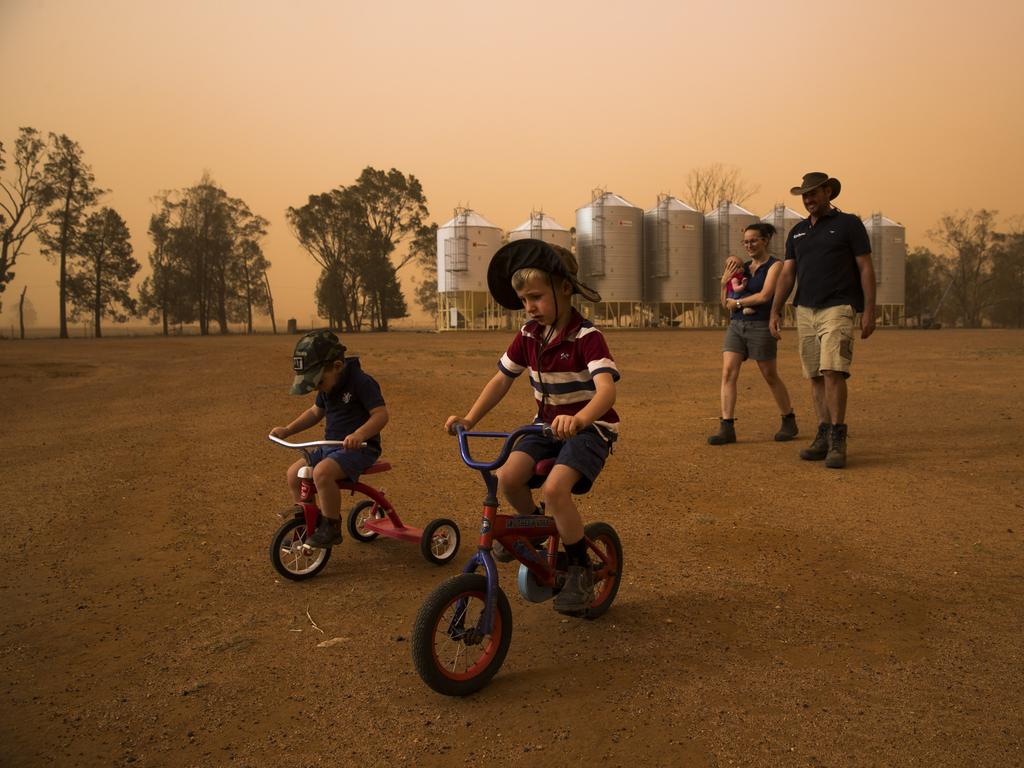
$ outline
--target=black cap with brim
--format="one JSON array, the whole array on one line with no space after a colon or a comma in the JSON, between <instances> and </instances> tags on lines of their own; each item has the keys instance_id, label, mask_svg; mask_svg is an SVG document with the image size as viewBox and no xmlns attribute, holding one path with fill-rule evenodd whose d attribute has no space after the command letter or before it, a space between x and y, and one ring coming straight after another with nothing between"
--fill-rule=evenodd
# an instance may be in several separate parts
<instances>
[{"instance_id":1,"label":"black cap with brim","mask_svg":"<svg viewBox=\"0 0 1024 768\"><path fill-rule=\"evenodd\" d=\"M601 302L601 295L582 283L566 267L559 252L565 249L537 239L527 238L510 242L499 249L492 258L489 265L487 279L490 292L496 301L505 308L516 310L522 309L523 305L511 283L511 279L516 271L526 268L534 268L565 278L572 284L574 293L578 293L591 302Z\"/></svg>"},{"instance_id":2,"label":"black cap with brim","mask_svg":"<svg viewBox=\"0 0 1024 768\"><path fill-rule=\"evenodd\" d=\"M289 393L295 395L304 395L316 389L323 375L326 363L322 363L296 375Z\"/></svg>"}]
</instances>

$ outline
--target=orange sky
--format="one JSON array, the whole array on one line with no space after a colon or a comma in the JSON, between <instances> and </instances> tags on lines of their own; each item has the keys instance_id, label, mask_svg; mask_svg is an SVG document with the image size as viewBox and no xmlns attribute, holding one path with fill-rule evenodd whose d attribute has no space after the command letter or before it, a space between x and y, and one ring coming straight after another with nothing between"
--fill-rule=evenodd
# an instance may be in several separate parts
<instances>
[{"instance_id":1,"label":"orange sky","mask_svg":"<svg viewBox=\"0 0 1024 768\"><path fill-rule=\"evenodd\" d=\"M314 193L354 181L363 166L396 167L421 179L434 221L445 222L456 204L468 204L506 230L525 221L532 207L541 207L568 228L594 186L603 186L648 209L662 190L684 197L688 170L717 160L735 165L762 190L746 206L761 215L779 200L801 209L786 192L808 170L827 170L844 182L839 207L865 215L877 209L907 225L909 245L927 245L926 232L946 210L989 207L1006 217L1024 214L1020 175L1024 167L1024 45L1024 4L1017 2L867 2L802 5L780 2L538 2L259 2L0 0L0 138L10 148L20 125L67 134L81 143L110 204L128 221L138 259L145 264L150 245L146 232L155 192L194 184L207 169L218 183L272 223L264 244L279 316L309 321L317 269L288 231L283 211ZM56 270L32 250L23 254L5 295L0 327L9 326L21 287L27 283L40 325L57 325Z\"/></svg>"}]
</instances>

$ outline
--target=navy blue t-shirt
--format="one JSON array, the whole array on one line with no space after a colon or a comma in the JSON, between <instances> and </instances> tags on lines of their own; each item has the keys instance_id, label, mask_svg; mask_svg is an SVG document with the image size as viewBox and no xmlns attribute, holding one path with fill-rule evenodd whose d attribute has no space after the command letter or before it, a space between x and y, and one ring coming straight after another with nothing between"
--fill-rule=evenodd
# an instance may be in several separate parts
<instances>
[{"instance_id":1,"label":"navy blue t-shirt","mask_svg":"<svg viewBox=\"0 0 1024 768\"><path fill-rule=\"evenodd\" d=\"M864 295L856 257L870 254L871 247L865 226L858 216L831 209L812 226L808 217L792 227L786 243L786 260L796 259L797 289L794 305L818 309L849 304L860 313L864 308Z\"/></svg>"},{"instance_id":2,"label":"navy blue t-shirt","mask_svg":"<svg viewBox=\"0 0 1024 768\"><path fill-rule=\"evenodd\" d=\"M752 260L745 263L743 267L743 272L748 281L744 296L758 293L762 291L769 271L772 265L778 262L777 258L770 256L753 275L750 270L752 264ZM732 319L738 319L750 321L760 320L768 322L772 303L771 297L767 302L750 307L755 310L753 314L745 315L742 309L734 310L731 315Z\"/></svg>"},{"instance_id":3,"label":"navy blue t-shirt","mask_svg":"<svg viewBox=\"0 0 1024 768\"><path fill-rule=\"evenodd\" d=\"M351 357L346 359L337 383L328 393L317 393L315 405L326 412L325 440L341 440L364 424L369 417L370 410L385 405L380 387L374 378L362 370L358 357ZM376 451L378 455L381 451L381 443L379 434L367 440L367 447Z\"/></svg>"}]
</instances>

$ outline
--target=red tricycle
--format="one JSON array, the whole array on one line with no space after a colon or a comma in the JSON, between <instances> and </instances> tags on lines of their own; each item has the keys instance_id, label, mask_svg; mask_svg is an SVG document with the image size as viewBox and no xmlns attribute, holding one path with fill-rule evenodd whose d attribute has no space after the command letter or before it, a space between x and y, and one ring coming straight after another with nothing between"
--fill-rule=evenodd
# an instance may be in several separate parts
<instances>
[{"instance_id":1,"label":"red tricycle","mask_svg":"<svg viewBox=\"0 0 1024 768\"><path fill-rule=\"evenodd\" d=\"M381 536L419 544L421 553L427 561L442 566L455 558L460 542L460 532L456 523L448 519L433 519L422 529L405 525L383 491L365 483L343 480L337 482L340 489L368 497L354 504L347 516L347 532L357 541L367 543ZM338 446L343 442L327 440L293 443L268 435L270 440L284 447L301 450L308 465L299 469L300 499L293 517L285 522L274 535L270 548L270 559L276 571L286 578L298 581L313 577L323 570L330 557L332 548L314 548L305 543L320 522L321 514L317 501L309 450L319 446ZM390 463L378 461L362 473L367 475L388 471L391 467Z\"/></svg>"},{"instance_id":2,"label":"red tricycle","mask_svg":"<svg viewBox=\"0 0 1024 768\"><path fill-rule=\"evenodd\" d=\"M553 597L564 586L568 564L565 553L559 551L559 535L553 518L542 515L498 515L497 480L493 471L504 464L517 441L528 433L550 433L550 426L538 424L522 427L511 433L466 432L461 426L456 428L462 460L471 468L479 470L487 487L478 551L461 573L434 589L420 608L410 637L413 660L421 679L436 692L452 696L464 696L480 690L495 676L503 662L511 642L512 618L509 602L498 583L498 571L492 553L492 542L499 541L519 562L518 585L521 595L530 602L542 602ZM596 521L585 526L585 540L593 558L594 600L582 616L592 620L606 612L617 595L622 573L623 554L619 537L612 526ZM469 455L468 437L499 438L506 440L498 457L494 462L478 462ZM554 460L539 461L534 472L541 477L550 471ZM530 540L540 540L547 536L546 551L539 551ZM485 574L474 573L481 567Z\"/></svg>"}]
</instances>

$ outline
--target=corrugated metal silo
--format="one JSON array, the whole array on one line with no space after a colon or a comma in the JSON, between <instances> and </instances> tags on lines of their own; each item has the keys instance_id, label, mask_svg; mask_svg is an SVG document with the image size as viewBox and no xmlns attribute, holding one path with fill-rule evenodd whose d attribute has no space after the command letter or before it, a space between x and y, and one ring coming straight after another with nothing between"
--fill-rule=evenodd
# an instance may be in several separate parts
<instances>
[{"instance_id":1,"label":"corrugated metal silo","mask_svg":"<svg viewBox=\"0 0 1024 768\"><path fill-rule=\"evenodd\" d=\"M873 266L876 274L876 303L879 309L881 323L887 325L901 324L904 313L903 308L905 304L905 284L906 248L905 229L901 224L878 213L863 220L871 242Z\"/></svg>"},{"instance_id":2,"label":"corrugated metal silo","mask_svg":"<svg viewBox=\"0 0 1024 768\"><path fill-rule=\"evenodd\" d=\"M659 195L657 205L644 213L645 292L643 301L650 303L702 302L704 290L703 235L703 214L676 198L668 195Z\"/></svg>"},{"instance_id":3,"label":"corrugated metal silo","mask_svg":"<svg viewBox=\"0 0 1024 768\"><path fill-rule=\"evenodd\" d=\"M613 193L595 190L590 204L576 211L577 246L581 280L600 293L605 304L643 302L643 210Z\"/></svg>"},{"instance_id":4,"label":"corrugated metal silo","mask_svg":"<svg viewBox=\"0 0 1024 768\"><path fill-rule=\"evenodd\" d=\"M728 256L733 255L745 261L745 251L742 242L744 228L749 224L758 222L759 218L751 212L729 201L723 201L718 207L704 216L705 289L704 300L710 304L718 305L720 293L720 281Z\"/></svg>"},{"instance_id":5,"label":"corrugated metal silo","mask_svg":"<svg viewBox=\"0 0 1024 768\"><path fill-rule=\"evenodd\" d=\"M443 329L496 327L496 318L502 312L490 297L487 284L487 268L491 258L501 245L503 236L502 230L475 211L465 208L456 208L452 219L437 229L438 327Z\"/></svg>"},{"instance_id":6,"label":"corrugated metal silo","mask_svg":"<svg viewBox=\"0 0 1024 768\"><path fill-rule=\"evenodd\" d=\"M509 241L529 238L542 240L572 250L572 235L570 231L542 211L532 211L529 219L509 232Z\"/></svg>"},{"instance_id":7,"label":"corrugated metal silo","mask_svg":"<svg viewBox=\"0 0 1024 768\"><path fill-rule=\"evenodd\" d=\"M769 245L769 253L781 262L785 257L785 244L790 231L793 227L804 218L796 211L780 203L775 205L772 211L762 217L761 221L772 224L777 231Z\"/></svg>"}]
</instances>

